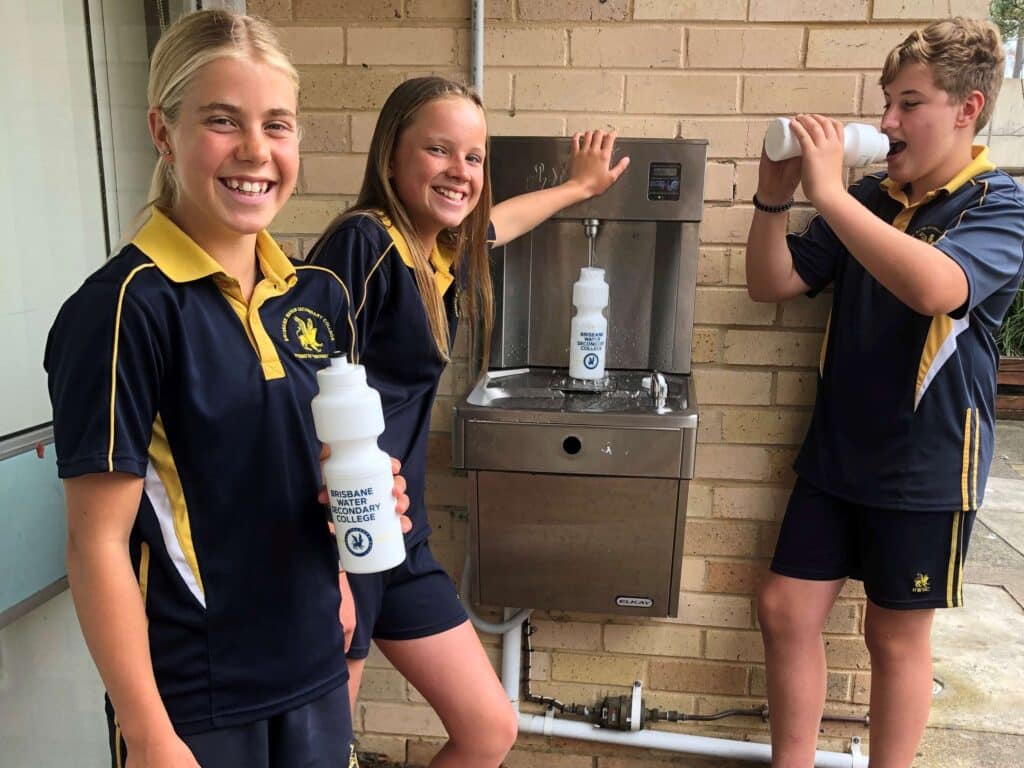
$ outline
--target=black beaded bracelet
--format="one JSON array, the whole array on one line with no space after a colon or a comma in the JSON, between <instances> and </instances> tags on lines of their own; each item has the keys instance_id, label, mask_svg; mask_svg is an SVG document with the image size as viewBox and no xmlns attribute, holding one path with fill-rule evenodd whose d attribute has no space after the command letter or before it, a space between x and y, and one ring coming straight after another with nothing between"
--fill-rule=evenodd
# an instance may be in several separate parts
<instances>
[{"instance_id":1,"label":"black beaded bracelet","mask_svg":"<svg viewBox=\"0 0 1024 768\"><path fill-rule=\"evenodd\" d=\"M792 206L794 202L794 198L792 196L786 203L779 205L766 205L760 202L755 193L752 198L753 205L758 210L767 213L780 213L788 211Z\"/></svg>"}]
</instances>

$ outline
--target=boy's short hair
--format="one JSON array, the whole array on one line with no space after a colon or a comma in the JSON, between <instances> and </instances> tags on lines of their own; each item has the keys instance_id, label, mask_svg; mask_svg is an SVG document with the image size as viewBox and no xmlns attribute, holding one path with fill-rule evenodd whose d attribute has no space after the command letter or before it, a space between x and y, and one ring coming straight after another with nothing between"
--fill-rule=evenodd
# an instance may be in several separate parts
<instances>
[{"instance_id":1,"label":"boy's short hair","mask_svg":"<svg viewBox=\"0 0 1024 768\"><path fill-rule=\"evenodd\" d=\"M954 102L960 103L975 89L983 94L985 102L975 124L976 133L986 125L991 116L1004 76L1005 55L999 31L991 22L958 17L945 20L939 20L913 32L887 55L879 82L883 88L892 82L904 66L910 63L923 63L931 69L937 87L947 92Z\"/></svg>"}]
</instances>

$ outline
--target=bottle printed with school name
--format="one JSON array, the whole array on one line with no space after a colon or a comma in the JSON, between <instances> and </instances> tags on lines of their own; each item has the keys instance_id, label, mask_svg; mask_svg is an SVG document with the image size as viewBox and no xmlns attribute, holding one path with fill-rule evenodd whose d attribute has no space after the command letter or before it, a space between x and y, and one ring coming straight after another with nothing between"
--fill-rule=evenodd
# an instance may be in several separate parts
<instances>
[{"instance_id":1,"label":"bottle printed with school name","mask_svg":"<svg viewBox=\"0 0 1024 768\"><path fill-rule=\"evenodd\" d=\"M406 554L400 520L395 510L394 483L390 457L378 447L377 439L385 429L380 394L366 383L365 367L348 362L344 354L332 353L330 365L317 373L319 391L311 403L316 434L320 440L331 447L331 455L323 466L324 482L328 491L330 515L335 530L342 569L354 573L372 573L389 569L404 561Z\"/></svg>"},{"instance_id":2,"label":"bottle printed with school name","mask_svg":"<svg viewBox=\"0 0 1024 768\"><path fill-rule=\"evenodd\" d=\"M573 285L573 303L576 308L576 315L571 319L570 334L570 353L569 374L572 378L584 380L599 380L605 377L605 356L607 337L607 320L603 313L608 303L609 289L604 277L604 269L593 267L582 267L579 280Z\"/></svg>"},{"instance_id":3,"label":"bottle printed with school name","mask_svg":"<svg viewBox=\"0 0 1024 768\"><path fill-rule=\"evenodd\" d=\"M881 162L885 160L890 148L889 138L871 125L860 123L849 123L844 126L844 167L856 167ZM789 118L774 118L769 124L764 139L765 153L771 161L778 161L802 155L802 149L798 139L791 131Z\"/></svg>"}]
</instances>

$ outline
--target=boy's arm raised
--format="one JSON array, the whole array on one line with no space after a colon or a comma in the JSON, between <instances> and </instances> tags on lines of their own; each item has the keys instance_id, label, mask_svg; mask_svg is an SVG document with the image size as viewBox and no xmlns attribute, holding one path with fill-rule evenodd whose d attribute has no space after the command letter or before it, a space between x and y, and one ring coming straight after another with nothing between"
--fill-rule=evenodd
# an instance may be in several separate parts
<instances>
[{"instance_id":1,"label":"boy's arm raised","mask_svg":"<svg viewBox=\"0 0 1024 768\"><path fill-rule=\"evenodd\" d=\"M963 306L969 297L967 277L961 267L938 249L898 230L876 216L847 193L842 181L843 129L840 123L818 115L800 116L790 124L803 149L802 183L806 195L849 251L877 281L911 309L925 316L948 314Z\"/></svg>"},{"instance_id":2,"label":"boy's arm raised","mask_svg":"<svg viewBox=\"0 0 1024 768\"><path fill-rule=\"evenodd\" d=\"M784 212L771 213L755 209L746 244L746 278L749 296L755 301L770 302L782 301L807 292L809 287L796 271L786 240L787 216ZM770 161L762 149L756 200L764 206L783 206L791 200L800 179L801 159L798 157L777 162Z\"/></svg>"},{"instance_id":3,"label":"boy's arm raised","mask_svg":"<svg viewBox=\"0 0 1024 768\"><path fill-rule=\"evenodd\" d=\"M629 164L629 157L624 157L612 168L610 162L616 136L614 131L606 134L599 130L582 134L574 134L572 159L569 179L560 185L512 197L494 206L491 212L491 219L496 237L493 245L500 246L528 232L562 209L603 193L619 178Z\"/></svg>"},{"instance_id":4,"label":"boy's arm raised","mask_svg":"<svg viewBox=\"0 0 1024 768\"><path fill-rule=\"evenodd\" d=\"M115 709L128 750L128 768L198 768L198 763L174 730L156 686L149 649L147 623L144 605L128 552L129 537L143 490L143 478L117 472L108 474L89 474L65 480L68 521L67 567L73 599L86 642Z\"/></svg>"}]
</instances>

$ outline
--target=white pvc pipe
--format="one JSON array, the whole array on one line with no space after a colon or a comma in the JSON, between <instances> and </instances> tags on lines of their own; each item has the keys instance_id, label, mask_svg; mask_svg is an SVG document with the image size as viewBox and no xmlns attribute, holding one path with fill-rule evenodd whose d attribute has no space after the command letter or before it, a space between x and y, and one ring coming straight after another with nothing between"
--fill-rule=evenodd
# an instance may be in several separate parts
<instances>
[{"instance_id":1,"label":"white pvc pipe","mask_svg":"<svg viewBox=\"0 0 1024 768\"><path fill-rule=\"evenodd\" d=\"M545 716L519 712L519 732L524 733L572 738L583 740L707 756L771 763L771 745L713 737L696 736L682 733L647 729L636 731L620 731L598 727L586 722L555 718L552 709ZM503 636L502 683L510 699L518 712L521 671L521 627L508 630ZM868 768L868 758L860 754L859 738L854 737L850 753L815 751L814 768Z\"/></svg>"},{"instance_id":2,"label":"white pvc pipe","mask_svg":"<svg viewBox=\"0 0 1024 768\"><path fill-rule=\"evenodd\" d=\"M473 0L471 14L471 80L474 89L482 98L484 91L484 21L485 17L484 0Z\"/></svg>"}]
</instances>

